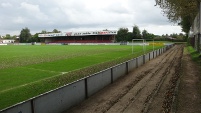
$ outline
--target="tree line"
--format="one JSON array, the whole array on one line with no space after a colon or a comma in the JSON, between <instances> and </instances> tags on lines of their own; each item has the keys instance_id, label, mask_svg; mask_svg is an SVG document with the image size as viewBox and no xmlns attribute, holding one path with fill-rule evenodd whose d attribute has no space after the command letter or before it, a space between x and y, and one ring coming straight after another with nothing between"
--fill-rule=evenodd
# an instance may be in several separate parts
<instances>
[{"instance_id":1,"label":"tree line","mask_svg":"<svg viewBox=\"0 0 201 113\"><path fill-rule=\"evenodd\" d=\"M129 32L128 28L119 28L119 29L116 36L116 42L123 42L132 41L132 39L149 39L160 40L164 41L167 40L172 41L174 38L174 40L183 41L185 40L185 36L182 33L178 34L173 34L175 33L168 35L168 34L160 36L159 35L155 35L151 33L150 33L146 30L145 29L141 32L138 26L134 24L132 32ZM60 33L61 31L54 29L53 31L49 32L45 31L47 30L43 30L39 33L35 33L34 35L31 35L30 31L31 30L26 27L22 29L19 36L19 42L22 43L40 42L44 42L44 38L39 38L38 36L39 34L54 33ZM6 39L17 39L17 37L16 35L12 36L9 34L5 34L7 35L3 38Z\"/></svg>"},{"instance_id":2,"label":"tree line","mask_svg":"<svg viewBox=\"0 0 201 113\"><path fill-rule=\"evenodd\" d=\"M44 39L43 38L39 38L38 35L38 34L53 33L58 33L62 32L56 29L55 28L52 32L48 32L45 30L43 30L39 33L37 33L33 35L31 35L30 30L26 27L27 28L23 28L20 33L19 38L19 42L22 43L38 42L44 42Z\"/></svg>"},{"instance_id":3,"label":"tree line","mask_svg":"<svg viewBox=\"0 0 201 113\"><path fill-rule=\"evenodd\" d=\"M0 37L4 38L5 39L10 39L19 40L20 43L24 43L39 42L44 42L44 39L43 38L39 38L38 35L38 34L53 33L58 33L62 32L58 30L56 29L55 28L52 32L48 32L45 30L43 30L39 33L34 33L36 34L32 35L29 28L26 27L22 29L20 33L19 37L16 35L12 36L9 34L7 34L3 37L4 36L0 36Z\"/></svg>"},{"instance_id":4,"label":"tree line","mask_svg":"<svg viewBox=\"0 0 201 113\"><path fill-rule=\"evenodd\" d=\"M131 41L133 39L139 39L143 38L148 39L152 39L154 38L154 34L148 33L147 30L143 30L141 34L141 30L140 32L139 28L136 24L133 28L133 32L129 32L128 28L121 28L119 29L117 34L116 39L117 42L126 41ZM45 30L43 30L39 33L35 33L37 34L32 35L29 28L26 27L22 29L19 36L19 42L22 43L39 42L44 42L44 39L43 38L39 38L38 35L38 34L53 33L59 33L62 31L60 31L56 29L55 28L52 32L48 32ZM3 38L6 39L16 39L17 36L15 35L16 36L11 36L8 34Z\"/></svg>"},{"instance_id":5,"label":"tree line","mask_svg":"<svg viewBox=\"0 0 201 113\"><path fill-rule=\"evenodd\" d=\"M148 31L144 29L142 32L140 30L138 26L136 25L133 26L133 31L131 32L129 32L128 28L119 28L118 32L117 33L116 40L117 42L128 41L132 41L132 39L154 39L155 35L151 33L148 33Z\"/></svg>"}]
</instances>

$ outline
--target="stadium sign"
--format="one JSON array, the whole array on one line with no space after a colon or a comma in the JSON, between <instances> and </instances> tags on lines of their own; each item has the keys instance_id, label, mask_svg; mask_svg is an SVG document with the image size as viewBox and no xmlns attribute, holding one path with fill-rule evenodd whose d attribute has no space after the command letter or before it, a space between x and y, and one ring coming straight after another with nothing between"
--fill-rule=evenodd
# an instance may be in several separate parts
<instances>
[{"instance_id":1,"label":"stadium sign","mask_svg":"<svg viewBox=\"0 0 201 113\"><path fill-rule=\"evenodd\" d=\"M62 36L66 36L62 33L50 33L46 34L40 34L37 36L42 37L53 37Z\"/></svg>"},{"instance_id":2,"label":"stadium sign","mask_svg":"<svg viewBox=\"0 0 201 113\"><path fill-rule=\"evenodd\" d=\"M104 31L88 31L74 32L69 32L59 33L55 33L41 34L37 35L40 37L52 37L67 36L82 36L97 35L117 35L117 30L106 30L108 31L104 30L106 31L102 30Z\"/></svg>"}]
</instances>

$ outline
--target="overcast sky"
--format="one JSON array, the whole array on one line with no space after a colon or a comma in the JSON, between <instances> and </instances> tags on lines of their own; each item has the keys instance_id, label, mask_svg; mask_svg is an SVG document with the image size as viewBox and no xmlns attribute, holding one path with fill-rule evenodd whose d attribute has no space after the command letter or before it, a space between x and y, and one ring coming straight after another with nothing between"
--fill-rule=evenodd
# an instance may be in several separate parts
<instances>
[{"instance_id":1,"label":"overcast sky","mask_svg":"<svg viewBox=\"0 0 201 113\"><path fill-rule=\"evenodd\" d=\"M108 29L111 30L117 30L122 27L129 28L130 31L132 31L132 25L138 25L141 31L145 29L150 33L153 33L159 35L165 34L180 33L181 31L180 26L176 26L169 22L167 18L162 15L161 9L155 6L155 0L1 0L0 5L0 35L10 34L13 35L19 35L21 30L27 26L30 30L32 34L34 34L43 30L50 31L57 29L63 32L77 31L98 30Z\"/></svg>"}]
</instances>

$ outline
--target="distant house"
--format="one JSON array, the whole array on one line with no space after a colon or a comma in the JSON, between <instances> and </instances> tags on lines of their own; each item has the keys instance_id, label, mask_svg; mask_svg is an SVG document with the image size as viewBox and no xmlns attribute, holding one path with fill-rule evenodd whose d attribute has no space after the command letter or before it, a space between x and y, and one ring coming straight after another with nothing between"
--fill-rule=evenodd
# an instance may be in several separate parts
<instances>
[{"instance_id":1,"label":"distant house","mask_svg":"<svg viewBox=\"0 0 201 113\"><path fill-rule=\"evenodd\" d=\"M14 43L16 41L12 39L1 39L0 37L0 43L6 44L10 43Z\"/></svg>"},{"instance_id":2,"label":"distant house","mask_svg":"<svg viewBox=\"0 0 201 113\"><path fill-rule=\"evenodd\" d=\"M167 39L171 40L175 40L177 39L170 36L168 37L167 38Z\"/></svg>"}]
</instances>

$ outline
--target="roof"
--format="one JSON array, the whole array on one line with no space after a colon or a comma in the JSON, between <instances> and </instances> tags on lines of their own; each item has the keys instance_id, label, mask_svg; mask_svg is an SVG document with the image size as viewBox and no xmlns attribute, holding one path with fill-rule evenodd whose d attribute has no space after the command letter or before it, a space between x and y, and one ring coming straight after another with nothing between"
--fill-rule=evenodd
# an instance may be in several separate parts
<instances>
[{"instance_id":1,"label":"roof","mask_svg":"<svg viewBox=\"0 0 201 113\"><path fill-rule=\"evenodd\" d=\"M117 30L106 30L108 31L104 30L102 31L85 31L71 32L57 33L53 33L43 34L39 34L38 37L51 37L66 36L83 36L98 35L117 35Z\"/></svg>"}]
</instances>

